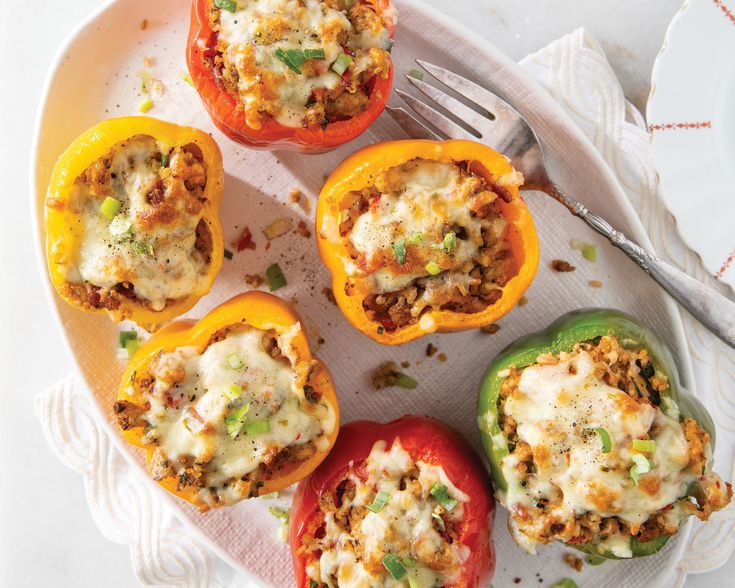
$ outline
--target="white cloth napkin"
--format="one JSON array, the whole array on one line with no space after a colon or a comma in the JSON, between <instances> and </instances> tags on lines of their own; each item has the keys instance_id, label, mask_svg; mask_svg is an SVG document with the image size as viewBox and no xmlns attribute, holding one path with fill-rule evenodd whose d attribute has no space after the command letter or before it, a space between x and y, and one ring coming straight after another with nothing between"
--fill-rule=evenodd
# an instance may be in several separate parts
<instances>
[{"instance_id":1,"label":"white cloth napkin","mask_svg":"<svg viewBox=\"0 0 735 588\"><path fill-rule=\"evenodd\" d=\"M49 445L61 461L83 478L90 510L102 534L111 541L129 545L135 572L142 583L190 586L255 586L218 557L188 526L177 519L164 496L143 482L143 473L126 460L113 445L78 377L73 374L36 397L36 411ZM579 29L521 60L522 67L542 84L573 118L617 175L643 221L658 252L699 279L713 283L695 255L685 247L676 233L672 219L657 196L657 178L650 152L646 126L640 113L625 100L619 83L598 43L584 29ZM698 392L709 405L718 408L720 466L732 462L732 445L735 438L735 412L726 392L735 388L735 353L713 337L689 316L683 315L694 361ZM681 586L687 573L705 571L717 567L729 557L735 545L735 509L729 508L708 525L695 528L674 576L674 585ZM726 478L733 478L732 472L721 471Z\"/></svg>"}]
</instances>

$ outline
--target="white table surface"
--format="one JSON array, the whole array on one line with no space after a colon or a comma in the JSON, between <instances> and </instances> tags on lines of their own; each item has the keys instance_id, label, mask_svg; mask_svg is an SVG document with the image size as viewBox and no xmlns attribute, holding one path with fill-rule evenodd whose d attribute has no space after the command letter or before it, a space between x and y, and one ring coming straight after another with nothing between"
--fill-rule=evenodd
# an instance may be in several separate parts
<instances>
[{"instance_id":1,"label":"white table surface","mask_svg":"<svg viewBox=\"0 0 735 588\"><path fill-rule=\"evenodd\" d=\"M0 0L0 118L0 175L4 186L0 211L0 267L11 269L3 275L0 291L0 323L4 334L0 339L0 398L0 465L0 587L66 586L115 588L139 585L130 566L128 549L103 539L87 510L81 479L61 464L48 449L33 410L33 395L74 370L49 313L32 244L27 170L34 122L43 81L58 46L79 20L97 7L102 0L38 0L31 2ZM603 44L628 96L640 109L645 107L651 68L667 26L682 0L453 0L426 0L488 38L515 60L583 24ZM735 558L719 570L687 579L687 588L731 585L735 572Z\"/></svg>"}]
</instances>

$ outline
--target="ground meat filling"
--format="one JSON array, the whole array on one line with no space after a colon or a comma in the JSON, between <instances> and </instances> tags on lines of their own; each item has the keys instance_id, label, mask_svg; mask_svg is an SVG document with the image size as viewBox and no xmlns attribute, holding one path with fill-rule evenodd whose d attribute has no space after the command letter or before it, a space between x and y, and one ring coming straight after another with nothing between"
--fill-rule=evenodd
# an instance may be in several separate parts
<instances>
[{"instance_id":1,"label":"ground meat filling","mask_svg":"<svg viewBox=\"0 0 735 588\"><path fill-rule=\"evenodd\" d=\"M117 310L124 298L131 299L149 310L159 311L193 291L199 278L205 274L212 258L212 233L203 213L207 173L200 148L194 144L163 149L152 136L138 135L121 142L89 167L75 181L74 196L69 206L84 219L84 235L77 257L67 270L67 281L62 287L62 293L76 301L82 308ZM107 218L99 211L108 197L119 202L119 209L113 219Z\"/></svg>"},{"instance_id":2,"label":"ground meat filling","mask_svg":"<svg viewBox=\"0 0 735 588\"><path fill-rule=\"evenodd\" d=\"M363 304L367 317L391 331L416 323L424 312L431 309L471 314L481 312L499 300L508 281L517 274L519 265L512 253L508 237L512 227L502 216L500 203L511 199L508 189L498 182L489 182L473 171L470 162L443 163L417 159L382 173L372 187L347 194L341 204L339 230L348 247L350 258L346 263L352 270L346 288L347 294L364 293Z\"/></svg>"},{"instance_id":3,"label":"ground meat filling","mask_svg":"<svg viewBox=\"0 0 735 588\"><path fill-rule=\"evenodd\" d=\"M243 110L249 127L259 130L270 118L288 127L327 127L330 123L350 119L368 109L375 80L389 76L391 66L389 50L391 46L387 24L392 18L388 9L376 2L335 0L238 0L234 13L213 7L210 13L210 25L215 34L212 46L205 59L220 84L237 102L237 108Z\"/></svg>"},{"instance_id":4,"label":"ground meat filling","mask_svg":"<svg viewBox=\"0 0 735 588\"><path fill-rule=\"evenodd\" d=\"M384 563L385 557L395 557L406 564L407 574L412 580L412 585L440 587L453 584L469 550L461 544L461 529L464 513L462 502L468 498L453 487L448 488L441 483L445 474L441 468L413 461L398 441L387 452L385 442L378 442L366 461L352 465L346 475L333 489L319 496L319 519L312 524L313 532L304 536L300 550L308 554L307 572L312 586L325 587L394 585ZM439 486L449 497L457 496L441 503L436 497Z\"/></svg>"},{"instance_id":5,"label":"ground meat filling","mask_svg":"<svg viewBox=\"0 0 735 588\"><path fill-rule=\"evenodd\" d=\"M655 407L657 415L644 439L658 439L653 451L647 454L653 467L648 475L640 475L634 487L629 475L630 461L625 457L631 449L631 436L615 438L613 429L607 432L614 439L606 461L598 459L599 480L621 473L610 486L593 481L586 484L595 488L588 494L601 506L599 511L575 507L572 514L563 507L568 499L554 481L572 475L569 461L572 450L568 448L566 454L569 470L565 473L557 471L549 483L541 473L554 458L545 443L531 444L518 432L529 423L520 421L518 415L507 414L507 408L519 397L523 370L511 368L501 387L499 405L499 424L508 443L509 456L503 459L506 476L518 492L509 489L507 501L514 492L516 497L508 507L511 512L510 526L515 539L524 546L547 543L558 540L574 545L597 544L621 557L631 557L627 547L634 536L641 543L676 533L681 521L691 514L705 521L711 512L727 506L732 496L732 487L706 469L710 435L691 417L675 419L661 417L659 407L678 418L678 409L672 408L666 396L669 389L667 378L655 369L647 350L639 348L625 348L615 336L603 336L576 345L570 353L541 355L534 366L569 366L570 374L575 368L574 358L589 357L594 363L594 371L588 377L627 394L615 401L628 414L638 414L636 405ZM629 512L619 501L633 497L645 506L662 493L664 481L675 476L685 490L660 509L636 515L635 522L623 520L623 515L611 515L612 511ZM667 458L661 453L677 443L677 438L684 447L671 460L676 461L681 471L658 471ZM595 430L584 430L580 433L589 443L599 444ZM626 484L635 493L616 496L616 484ZM550 418L545 424L547 437L553 436L556 430ZM538 411L546 410L546 404L537 406ZM622 543L622 552L614 551ZM524 493L532 498L529 504Z\"/></svg>"},{"instance_id":6,"label":"ground meat filling","mask_svg":"<svg viewBox=\"0 0 735 588\"><path fill-rule=\"evenodd\" d=\"M265 482L289 473L324 447L324 436L332 430L332 409L326 405L316 387L322 367L315 361L299 361L281 335L273 331L260 331L241 325L222 329L213 334L204 350L187 347L156 355L145 369L138 370L132 375L128 392L132 398L118 400L112 408L123 431L143 427L142 442L153 449L148 468L156 481L174 478L177 490L193 492L209 507L231 504L243 498L258 496ZM256 345L257 349L246 352L244 345Z\"/></svg>"}]
</instances>

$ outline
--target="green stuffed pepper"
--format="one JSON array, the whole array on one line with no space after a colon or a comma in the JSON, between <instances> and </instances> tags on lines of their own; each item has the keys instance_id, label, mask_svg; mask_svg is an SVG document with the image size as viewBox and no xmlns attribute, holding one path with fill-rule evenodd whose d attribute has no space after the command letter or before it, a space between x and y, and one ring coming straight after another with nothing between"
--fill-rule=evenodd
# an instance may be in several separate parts
<instances>
[{"instance_id":1,"label":"green stuffed pepper","mask_svg":"<svg viewBox=\"0 0 735 588\"><path fill-rule=\"evenodd\" d=\"M710 416L699 401L682 388L672 355L653 333L630 316L615 310L577 310L560 318L543 331L520 339L500 353L492 362L484 376L479 401L478 420L485 449L490 462L497 498L509 511L509 528L518 545L534 554L536 546L558 540L597 556L615 559L650 555L660 550L690 514L706 520L712 512L728 505L733 489L710 470L715 427Z\"/></svg>"}]
</instances>

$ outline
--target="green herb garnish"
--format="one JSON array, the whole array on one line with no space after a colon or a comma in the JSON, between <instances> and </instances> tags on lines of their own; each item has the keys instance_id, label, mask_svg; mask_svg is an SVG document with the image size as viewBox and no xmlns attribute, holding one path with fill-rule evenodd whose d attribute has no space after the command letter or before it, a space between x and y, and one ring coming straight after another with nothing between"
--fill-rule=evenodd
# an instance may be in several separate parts
<instances>
[{"instance_id":1,"label":"green herb garnish","mask_svg":"<svg viewBox=\"0 0 735 588\"><path fill-rule=\"evenodd\" d=\"M233 384L223 389L222 393L227 399L231 401L235 400L241 396L244 390L242 386L235 384Z\"/></svg>"},{"instance_id":2,"label":"green herb garnish","mask_svg":"<svg viewBox=\"0 0 735 588\"><path fill-rule=\"evenodd\" d=\"M444 237L440 245L441 249L448 253L453 251L456 249L457 243L456 239L456 235L453 231L449 231Z\"/></svg>"},{"instance_id":3,"label":"green herb garnish","mask_svg":"<svg viewBox=\"0 0 735 588\"><path fill-rule=\"evenodd\" d=\"M290 509L284 509L274 506L270 506L268 509L269 513L275 517L281 520L283 524L287 524L289 521Z\"/></svg>"},{"instance_id":4,"label":"green herb garnish","mask_svg":"<svg viewBox=\"0 0 735 588\"><path fill-rule=\"evenodd\" d=\"M423 233L419 231L420 232L415 232L410 235L406 240L406 243L410 245L417 245L421 243L423 239Z\"/></svg>"},{"instance_id":5,"label":"green herb garnish","mask_svg":"<svg viewBox=\"0 0 735 588\"><path fill-rule=\"evenodd\" d=\"M244 431L246 435L256 435L266 433L270 431L270 422L266 419L250 422L249 422L244 425Z\"/></svg>"},{"instance_id":6,"label":"green herb garnish","mask_svg":"<svg viewBox=\"0 0 735 588\"><path fill-rule=\"evenodd\" d=\"M240 433L243 427L245 418L251 405L247 403L242 406L230 412L224 421L229 435L234 438Z\"/></svg>"},{"instance_id":7,"label":"green herb garnish","mask_svg":"<svg viewBox=\"0 0 735 588\"><path fill-rule=\"evenodd\" d=\"M325 58L325 52L323 48L317 49L306 49L303 51L305 59L324 60Z\"/></svg>"},{"instance_id":8,"label":"green herb garnish","mask_svg":"<svg viewBox=\"0 0 735 588\"><path fill-rule=\"evenodd\" d=\"M413 378L402 372L397 372L396 374L395 385L404 388L411 389L415 389L417 386L417 381Z\"/></svg>"},{"instance_id":9,"label":"green herb garnish","mask_svg":"<svg viewBox=\"0 0 735 588\"><path fill-rule=\"evenodd\" d=\"M602 444L602 453L609 453L612 449L612 440L609 434L603 427L598 427L593 429L593 430L599 437Z\"/></svg>"},{"instance_id":10,"label":"green herb garnish","mask_svg":"<svg viewBox=\"0 0 735 588\"><path fill-rule=\"evenodd\" d=\"M650 472L654 467L652 462L646 457L640 454L633 454L632 459L634 463L630 469L630 477L636 486L638 485L640 475Z\"/></svg>"},{"instance_id":11,"label":"green herb garnish","mask_svg":"<svg viewBox=\"0 0 735 588\"><path fill-rule=\"evenodd\" d=\"M430 494L444 507L447 512L451 512L458 502L457 500L449 495L448 490L446 486L437 482L430 488Z\"/></svg>"},{"instance_id":12,"label":"green herb garnish","mask_svg":"<svg viewBox=\"0 0 735 588\"><path fill-rule=\"evenodd\" d=\"M118 200L112 197L107 196L103 201L100 207L100 213L111 221L113 220L120 210L122 203Z\"/></svg>"},{"instance_id":13,"label":"green herb garnish","mask_svg":"<svg viewBox=\"0 0 735 588\"><path fill-rule=\"evenodd\" d=\"M288 49L278 48L275 52L275 56L289 68L297 74L301 74L300 66L303 65L306 58L302 50L294 49Z\"/></svg>"},{"instance_id":14,"label":"green herb garnish","mask_svg":"<svg viewBox=\"0 0 735 588\"><path fill-rule=\"evenodd\" d=\"M337 58L332 64L331 69L339 75L343 75L348 68L353 62L353 57L346 53L341 53Z\"/></svg>"},{"instance_id":15,"label":"green herb garnish","mask_svg":"<svg viewBox=\"0 0 735 588\"><path fill-rule=\"evenodd\" d=\"M133 250L136 254L145 255L153 255L154 251L152 243L145 241L134 241L133 244Z\"/></svg>"},{"instance_id":16,"label":"green herb garnish","mask_svg":"<svg viewBox=\"0 0 735 588\"><path fill-rule=\"evenodd\" d=\"M655 440L651 440L633 439L632 444L632 448L637 451L648 453L654 453L656 450L656 444Z\"/></svg>"},{"instance_id":17,"label":"green herb garnish","mask_svg":"<svg viewBox=\"0 0 735 588\"><path fill-rule=\"evenodd\" d=\"M275 291L279 289L287 284L287 280L280 267L277 263L268 267L266 271L266 275L269 285L269 289L271 292Z\"/></svg>"},{"instance_id":18,"label":"green herb garnish","mask_svg":"<svg viewBox=\"0 0 735 588\"><path fill-rule=\"evenodd\" d=\"M399 264L403 265L406 260L406 239L401 239L393 244L393 253L395 258Z\"/></svg>"},{"instance_id":19,"label":"green herb garnish","mask_svg":"<svg viewBox=\"0 0 735 588\"><path fill-rule=\"evenodd\" d=\"M384 566L394 579L398 581L402 579L407 573L407 569L399 559L393 554L386 554L383 559L382 562Z\"/></svg>"},{"instance_id":20,"label":"green herb garnish","mask_svg":"<svg viewBox=\"0 0 735 588\"><path fill-rule=\"evenodd\" d=\"M218 8L225 10L231 13L235 13L237 8L237 4L236 0L214 0L214 5Z\"/></svg>"},{"instance_id":21,"label":"green herb garnish","mask_svg":"<svg viewBox=\"0 0 735 588\"><path fill-rule=\"evenodd\" d=\"M376 495L372 503L366 507L374 513L378 513L390 500L390 494L383 491L379 491Z\"/></svg>"},{"instance_id":22,"label":"green herb garnish","mask_svg":"<svg viewBox=\"0 0 735 588\"><path fill-rule=\"evenodd\" d=\"M426 263L425 270L431 275L437 275L441 273L443 271L441 267L436 263L432 261L427 264Z\"/></svg>"},{"instance_id":23,"label":"green herb garnish","mask_svg":"<svg viewBox=\"0 0 735 588\"><path fill-rule=\"evenodd\" d=\"M229 367L236 370L242 369L244 366L244 364L240 357L235 353L231 353L231 354L227 356L226 361Z\"/></svg>"}]
</instances>

